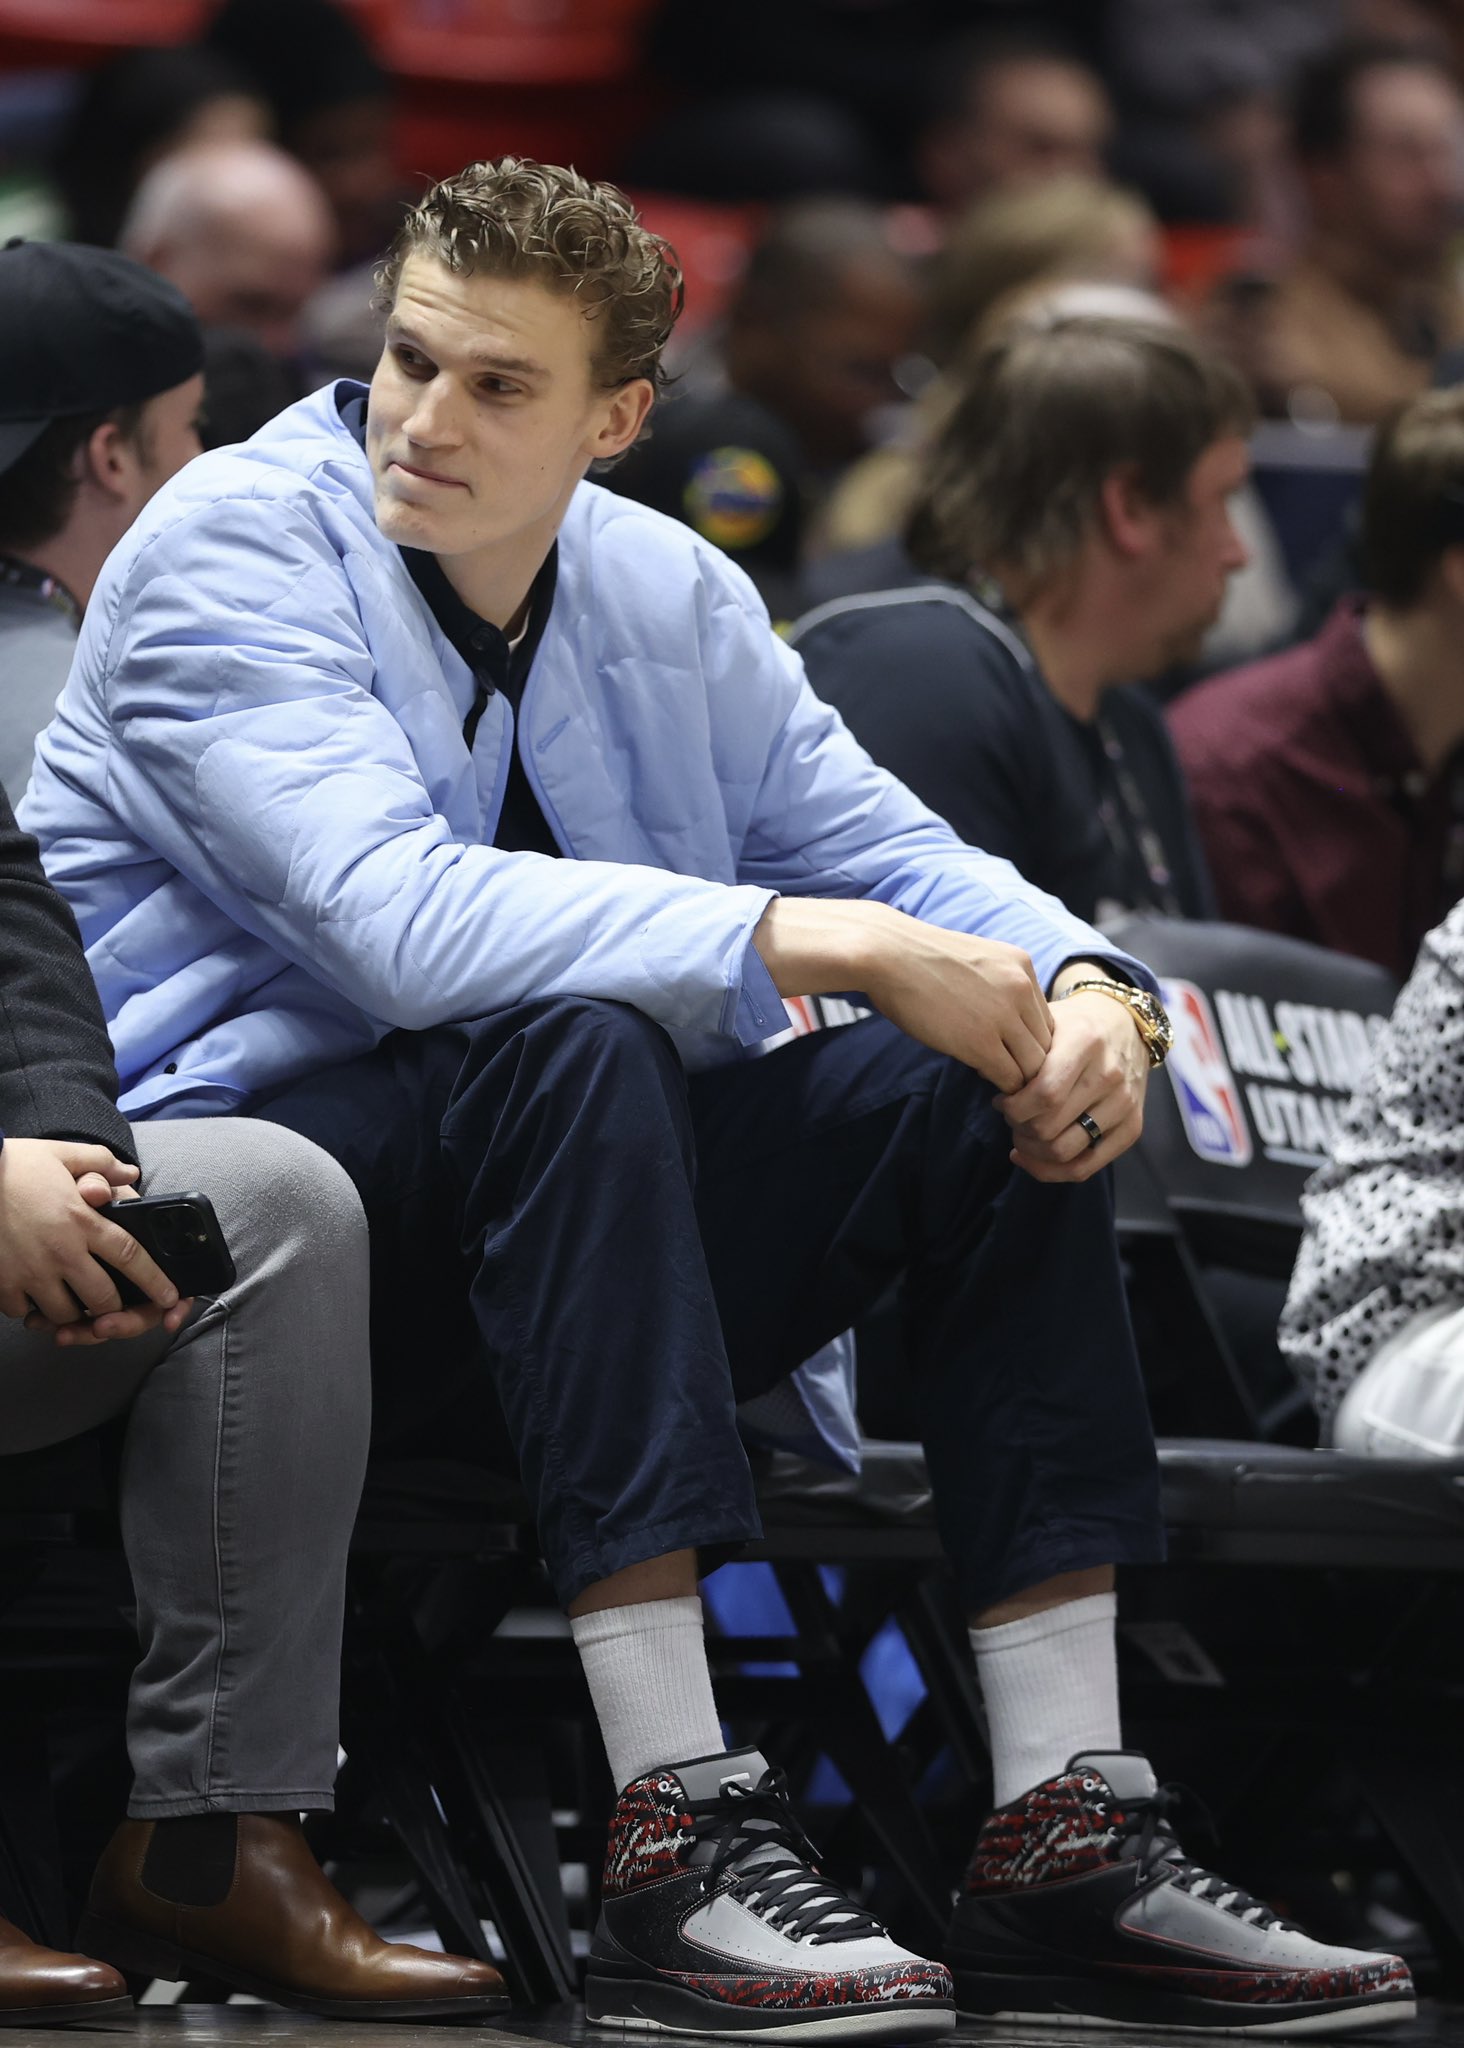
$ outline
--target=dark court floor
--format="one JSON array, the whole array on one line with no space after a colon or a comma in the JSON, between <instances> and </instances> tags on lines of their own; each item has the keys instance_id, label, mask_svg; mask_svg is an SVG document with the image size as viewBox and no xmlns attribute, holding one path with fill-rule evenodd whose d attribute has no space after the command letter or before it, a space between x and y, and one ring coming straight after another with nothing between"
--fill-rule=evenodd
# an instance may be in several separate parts
<instances>
[{"instance_id":1,"label":"dark court floor","mask_svg":"<svg viewBox=\"0 0 1464 2048\"><path fill-rule=\"evenodd\" d=\"M569 2006L515 2012L493 2028L458 2026L448 2029L408 2024L354 2025L313 2019L257 2006L193 2006L187 2008L144 2006L136 2018L87 2029L5 2029L0 2034L6 2048L66 2048L66 2043L107 2034L138 2044L138 2048L305 2048L423 2048L434 2037L450 2039L454 2048L561 2048L624 2048L628 2035L586 2027L578 2008ZM1348 2043L1396 2043L1398 2048L1464 2048L1464 2006L1425 2001L1413 2026L1347 2034ZM963 2027L952 2039L979 2048L1075 2048L1076 2042L1102 2048L1106 2030L992 2027ZM1114 2048L1140 2048L1140 2037L1131 2030L1106 2034ZM1172 2035L1155 2037L1159 2044L1197 2037Z\"/></svg>"}]
</instances>

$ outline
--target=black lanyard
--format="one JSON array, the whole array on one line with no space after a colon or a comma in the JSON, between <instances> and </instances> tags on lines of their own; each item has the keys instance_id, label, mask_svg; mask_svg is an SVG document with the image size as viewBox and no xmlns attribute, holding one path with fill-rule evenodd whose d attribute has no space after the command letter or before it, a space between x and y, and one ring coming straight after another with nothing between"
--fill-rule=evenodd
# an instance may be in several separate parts
<instances>
[{"instance_id":1,"label":"black lanyard","mask_svg":"<svg viewBox=\"0 0 1464 2048\"><path fill-rule=\"evenodd\" d=\"M57 579L31 564L7 555L0 555L0 587L21 588L33 591L45 602L64 616L79 632L82 622L82 608L68 589Z\"/></svg>"},{"instance_id":2,"label":"black lanyard","mask_svg":"<svg viewBox=\"0 0 1464 2048\"><path fill-rule=\"evenodd\" d=\"M1147 872L1153 906L1174 919L1186 915L1174 889L1172 871L1148 804L1128 762L1123 744L1101 712L1093 722L1112 775L1117 803L1105 795L1100 797L1099 814L1111 844L1122 861L1135 849ZM1118 814L1120 807L1126 816L1122 822Z\"/></svg>"},{"instance_id":3,"label":"black lanyard","mask_svg":"<svg viewBox=\"0 0 1464 2048\"><path fill-rule=\"evenodd\" d=\"M1147 802L1128 762L1121 740L1100 711L1092 723L1109 767L1116 800L1099 790L1098 814L1109 843L1122 868L1127 868L1135 851L1144 866L1151 893L1149 905L1168 916L1182 919L1186 914L1174 888L1173 872ZM1035 685L1051 695L1019 619L1007 606L999 588L990 579L977 579L974 590L979 601L993 613L1019 643Z\"/></svg>"}]
</instances>

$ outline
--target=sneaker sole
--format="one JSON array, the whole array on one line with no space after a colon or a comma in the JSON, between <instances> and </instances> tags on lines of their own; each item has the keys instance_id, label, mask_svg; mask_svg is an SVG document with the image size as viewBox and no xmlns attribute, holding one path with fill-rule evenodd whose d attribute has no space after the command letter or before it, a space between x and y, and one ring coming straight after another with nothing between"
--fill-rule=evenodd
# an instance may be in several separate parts
<instances>
[{"instance_id":1,"label":"sneaker sole","mask_svg":"<svg viewBox=\"0 0 1464 2048\"><path fill-rule=\"evenodd\" d=\"M1414 1997L1367 1997L1344 2003L1238 2008L1229 2002L1196 1999L1173 1993L1129 1991L1081 1982L1065 1984L1058 1980L984 1978L955 1973L956 2008L963 2019L1035 2028L1124 2029L1163 2034L1264 2034L1282 2036L1340 2034L1399 2024L1415 2019L1417 2007ZM1026 1995L1032 2002L1023 2008L1008 2004L1010 1998Z\"/></svg>"},{"instance_id":2,"label":"sneaker sole","mask_svg":"<svg viewBox=\"0 0 1464 2048\"><path fill-rule=\"evenodd\" d=\"M946 2001L899 2002L863 2006L835 2005L803 2011L726 2005L680 1987L661 1983L629 1983L618 1978L605 1982L591 1978L585 1988L586 2023L597 2027L735 2040L745 2039L749 2034L772 2035L789 2042L825 2039L831 2026L866 2041L918 2041L952 2033L957 2022L954 2007Z\"/></svg>"}]
</instances>

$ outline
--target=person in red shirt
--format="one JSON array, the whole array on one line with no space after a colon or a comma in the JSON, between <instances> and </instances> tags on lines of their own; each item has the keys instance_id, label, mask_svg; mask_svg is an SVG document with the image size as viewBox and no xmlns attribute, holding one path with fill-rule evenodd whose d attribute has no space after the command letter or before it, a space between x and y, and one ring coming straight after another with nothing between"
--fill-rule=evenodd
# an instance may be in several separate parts
<instances>
[{"instance_id":1,"label":"person in red shirt","mask_svg":"<svg viewBox=\"0 0 1464 2048\"><path fill-rule=\"evenodd\" d=\"M1427 393L1397 414L1379 434L1364 493L1362 543L1369 596L1345 598L1313 641L1199 685L1171 707L1171 723L1223 915L1233 921L1296 936L1379 963L1402 979L1410 972L1420 941L1464 892L1464 388Z\"/></svg>"}]
</instances>

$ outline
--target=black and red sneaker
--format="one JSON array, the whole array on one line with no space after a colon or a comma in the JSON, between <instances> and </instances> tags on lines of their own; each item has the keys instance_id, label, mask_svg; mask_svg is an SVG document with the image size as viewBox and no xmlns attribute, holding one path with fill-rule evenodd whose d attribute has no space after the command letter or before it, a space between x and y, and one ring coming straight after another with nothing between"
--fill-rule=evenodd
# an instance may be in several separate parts
<instances>
[{"instance_id":1,"label":"black and red sneaker","mask_svg":"<svg viewBox=\"0 0 1464 2048\"><path fill-rule=\"evenodd\" d=\"M586 2017L593 2025L730 2038L773 2033L787 2040L826 2038L830 2026L868 2040L914 2041L949 2032L955 2025L951 1980L945 1967L902 1950L864 1909L817 1873L815 1853L792 1813L782 1777L755 1750L745 1749L652 1772L624 1789L612 1820L599 1923L591 1947L585 1994Z\"/></svg>"},{"instance_id":2,"label":"black and red sneaker","mask_svg":"<svg viewBox=\"0 0 1464 2048\"><path fill-rule=\"evenodd\" d=\"M1399 1957L1323 1945L1246 1893L1185 1857L1169 1823L1176 1795L1158 1786L1147 1760L1131 1751L1077 1755L1063 1773L991 1815L982 1830L946 1944L960 2011L1003 2020L1282 2034L1335 2033L1409 2019L1415 2012L1414 1986Z\"/></svg>"}]
</instances>

